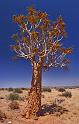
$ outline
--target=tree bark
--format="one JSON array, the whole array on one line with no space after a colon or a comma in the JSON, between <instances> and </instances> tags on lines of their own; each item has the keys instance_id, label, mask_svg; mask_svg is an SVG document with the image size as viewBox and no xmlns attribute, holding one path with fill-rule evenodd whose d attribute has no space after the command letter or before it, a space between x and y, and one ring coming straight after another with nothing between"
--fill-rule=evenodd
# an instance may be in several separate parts
<instances>
[{"instance_id":1,"label":"tree bark","mask_svg":"<svg viewBox=\"0 0 79 124\"><path fill-rule=\"evenodd\" d=\"M38 64L34 62L33 64L32 71L33 71L32 74L31 88L29 92L29 97L27 107L26 118L33 118L33 119L37 118L37 113L41 108L41 87L42 73L42 65L43 64L39 63Z\"/></svg>"}]
</instances>

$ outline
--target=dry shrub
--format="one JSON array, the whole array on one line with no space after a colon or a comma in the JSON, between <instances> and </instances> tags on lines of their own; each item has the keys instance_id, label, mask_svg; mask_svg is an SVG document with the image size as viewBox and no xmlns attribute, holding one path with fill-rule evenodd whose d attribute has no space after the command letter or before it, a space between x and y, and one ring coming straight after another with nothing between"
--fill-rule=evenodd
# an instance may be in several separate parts
<instances>
[{"instance_id":1,"label":"dry shrub","mask_svg":"<svg viewBox=\"0 0 79 124\"><path fill-rule=\"evenodd\" d=\"M59 93L60 92L62 92L66 91L65 88L58 88Z\"/></svg>"},{"instance_id":2,"label":"dry shrub","mask_svg":"<svg viewBox=\"0 0 79 124\"><path fill-rule=\"evenodd\" d=\"M0 88L0 90L5 90L5 88Z\"/></svg>"},{"instance_id":3,"label":"dry shrub","mask_svg":"<svg viewBox=\"0 0 79 124\"><path fill-rule=\"evenodd\" d=\"M28 91L30 89L28 88L21 88L21 90L25 90Z\"/></svg>"},{"instance_id":4,"label":"dry shrub","mask_svg":"<svg viewBox=\"0 0 79 124\"><path fill-rule=\"evenodd\" d=\"M45 92L51 92L51 88L43 88L42 91Z\"/></svg>"},{"instance_id":5,"label":"dry shrub","mask_svg":"<svg viewBox=\"0 0 79 124\"><path fill-rule=\"evenodd\" d=\"M15 109L19 109L19 103L17 101L13 101L9 104L9 108L13 110Z\"/></svg>"},{"instance_id":6,"label":"dry shrub","mask_svg":"<svg viewBox=\"0 0 79 124\"><path fill-rule=\"evenodd\" d=\"M62 96L63 96L67 98L68 97L69 98L73 97L72 96L71 92L67 91L66 90L63 94L62 92Z\"/></svg>"},{"instance_id":7,"label":"dry shrub","mask_svg":"<svg viewBox=\"0 0 79 124\"><path fill-rule=\"evenodd\" d=\"M3 120L7 118L5 114L5 113L0 110L0 120Z\"/></svg>"},{"instance_id":8,"label":"dry shrub","mask_svg":"<svg viewBox=\"0 0 79 124\"><path fill-rule=\"evenodd\" d=\"M8 91L13 91L15 89L12 88L8 88Z\"/></svg>"}]
</instances>

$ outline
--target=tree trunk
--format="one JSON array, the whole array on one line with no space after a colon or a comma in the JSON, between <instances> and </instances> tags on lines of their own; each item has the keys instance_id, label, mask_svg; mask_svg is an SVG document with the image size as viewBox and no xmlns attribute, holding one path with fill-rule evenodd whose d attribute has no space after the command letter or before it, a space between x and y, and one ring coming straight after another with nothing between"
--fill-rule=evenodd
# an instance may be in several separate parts
<instances>
[{"instance_id":1,"label":"tree trunk","mask_svg":"<svg viewBox=\"0 0 79 124\"><path fill-rule=\"evenodd\" d=\"M27 107L26 118L33 118L33 119L37 118L37 112L40 110L41 106L41 86L42 72L42 68L41 63L37 64L34 62L33 65L32 72L33 70L32 75L31 88L29 93L29 97Z\"/></svg>"}]
</instances>

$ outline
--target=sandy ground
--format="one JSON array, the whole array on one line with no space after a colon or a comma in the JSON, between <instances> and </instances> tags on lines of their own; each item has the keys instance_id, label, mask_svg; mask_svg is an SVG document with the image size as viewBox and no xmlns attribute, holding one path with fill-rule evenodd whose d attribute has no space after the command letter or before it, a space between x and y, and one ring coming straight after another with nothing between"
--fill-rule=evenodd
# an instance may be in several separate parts
<instances>
[{"instance_id":1,"label":"sandy ground","mask_svg":"<svg viewBox=\"0 0 79 124\"><path fill-rule=\"evenodd\" d=\"M27 91L23 90L23 93L19 94L20 96L25 98L24 101L20 100L21 101L16 101L19 103L20 107L18 110L11 110L8 106L11 101L7 99L7 96L12 92L10 92L6 90L1 90L0 93L0 110L6 114L7 118L2 121L0 119L0 124L79 124L79 89L78 88L74 89L66 89L66 90L71 92L72 93L72 97L71 98L67 98L60 96L61 94L62 93L58 91L54 89L53 88L51 92L42 92L42 105L47 105L44 107L46 107L44 111L43 110L43 114L38 118L40 119L36 120L27 119L23 117L22 116L23 111L27 105ZM58 111L51 113L51 112L53 109L51 105L56 102L57 104L57 105L61 107L60 111L62 112L62 109L66 110L63 112L65 113L60 114L60 112L56 112ZM58 102L57 99L60 101L62 102Z\"/></svg>"}]
</instances>

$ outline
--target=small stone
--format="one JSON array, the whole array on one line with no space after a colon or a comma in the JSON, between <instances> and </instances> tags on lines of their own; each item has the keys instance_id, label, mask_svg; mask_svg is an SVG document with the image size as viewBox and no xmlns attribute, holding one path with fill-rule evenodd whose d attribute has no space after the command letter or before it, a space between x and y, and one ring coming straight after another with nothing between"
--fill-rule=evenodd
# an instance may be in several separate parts
<instances>
[{"instance_id":1,"label":"small stone","mask_svg":"<svg viewBox=\"0 0 79 124\"><path fill-rule=\"evenodd\" d=\"M9 120L8 124L12 124L11 120L10 122Z\"/></svg>"}]
</instances>

